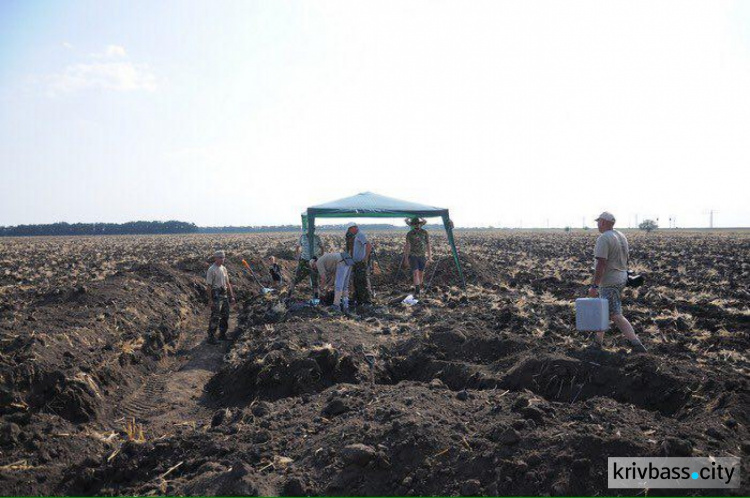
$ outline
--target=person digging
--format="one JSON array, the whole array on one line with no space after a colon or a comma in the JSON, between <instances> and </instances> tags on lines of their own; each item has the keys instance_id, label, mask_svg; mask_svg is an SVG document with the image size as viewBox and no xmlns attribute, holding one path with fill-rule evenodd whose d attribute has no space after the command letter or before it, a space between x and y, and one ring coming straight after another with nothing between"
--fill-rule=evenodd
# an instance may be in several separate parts
<instances>
[{"instance_id":1,"label":"person digging","mask_svg":"<svg viewBox=\"0 0 750 498\"><path fill-rule=\"evenodd\" d=\"M327 253L318 258L313 258L311 261L314 265L316 273L319 278L319 287L323 296L327 296L330 290L334 291L332 300L329 305L329 310L335 312L342 311L342 305L344 311L348 311L349 305L349 283L351 271L351 267L353 263L348 253Z\"/></svg>"},{"instance_id":2,"label":"person digging","mask_svg":"<svg viewBox=\"0 0 750 498\"><path fill-rule=\"evenodd\" d=\"M623 315L621 300L621 294L626 285L629 254L629 247L626 237L619 231L614 229L615 218L610 212L603 212L596 220L600 234L596 242L594 250L595 262L595 271L592 283L588 291L588 297L599 297L608 300L609 310L612 320L629 343L634 352L646 352L646 349L635 332L631 324ZM593 347L602 348L605 331L597 331Z\"/></svg>"},{"instance_id":3,"label":"person digging","mask_svg":"<svg viewBox=\"0 0 750 498\"><path fill-rule=\"evenodd\" d=\"M404 257L401 265L406 265L407 259L413 276L414 292L415 297L419 295L423 286L424 272L428 261L431 261L432 255L428 232L421 227L426 224L426 220L416 217L405 220L406 224L412 228L407 233L403 251Z\"/></svg>"},{"instance_id":4,"label":"person digging","mask_svg":"<svg viewBox=\"0 0 750 498\"><path fill-rule=\"evenodd\" d=\"M228 271L224 265L225 255L225 251L219 250L214 253L214 263L208 269L206 281L211 312L208 329L208 344L217 344L215 334L218 327L219 331L219 340L227 340L226 334L229 326L230 297L232 303L236 302L233 288L229 280Z\"/></svg>"}]
</instances>

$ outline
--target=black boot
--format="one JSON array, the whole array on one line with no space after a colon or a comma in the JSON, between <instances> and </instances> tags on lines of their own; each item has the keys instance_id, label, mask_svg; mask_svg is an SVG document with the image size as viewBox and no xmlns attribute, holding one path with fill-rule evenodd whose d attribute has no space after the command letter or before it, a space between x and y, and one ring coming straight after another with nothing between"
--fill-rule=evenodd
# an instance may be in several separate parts
<instances>
[{"instance_id":1,"label":"black boot","mask_svg":"<svg viewBox=\"0 0 750 498\"><path fill-rule=\"evenodd\" d=\"M212 332L208 334L208 336L207 343L212 345L217 344L217 341L213 332Z\"/></svg>"},{"instance_id":2,"label":"black boot","mask_svg":"<svg viewBox=\"0 0 750 498\"><path fill-rule=\"evenodd\" d=\"M222 341L224 341L228 340L226 331L220 331L218 339Z\"/></svg>"}]
</instances>

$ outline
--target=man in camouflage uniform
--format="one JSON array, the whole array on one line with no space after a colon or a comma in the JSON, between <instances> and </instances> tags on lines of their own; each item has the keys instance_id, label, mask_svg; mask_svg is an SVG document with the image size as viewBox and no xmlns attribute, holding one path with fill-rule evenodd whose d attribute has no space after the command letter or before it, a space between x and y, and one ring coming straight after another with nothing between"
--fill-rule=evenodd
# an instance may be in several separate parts
<instances>
[{"instance_id":1,"label":"man in camouflage uniform","mask_svg":"<svg viewBox=\"0 0 750 498\"><path fill-rule=\"evenodd\" d=\"M353 275L354 297L358 306L372 304L369 289L369 278L367 268L367 264L372 248L371 243L367 241L365 234L359 230L357 223L350 223L347 230L346 237L346 247L347 251L351 256L354 262L352 270Z\"/></svg>"},{"instance_id":2,"label":"man in camouflage uniform","mask_svg":"<svg viewBox=\"0 0 750 498\"><path fill-rule=\"evenodd\" d=\"M214 253L215 263L208 269L207 276L207 288L211 312L208 330L208 344L217 344L215 334L218 327L219 331L219 339L223 340L227 339L226 333L228 329L230 298L232 303L236 301L232 286L229 280L227 269L223 264L225 259L225 252L220 250Z\"/></svg>"},{"instance_id":3,"label":"man in camouflage uniform","mask_svg":"<svg viewBox=\"0 0 750 498\"><path fill-rule=\"evenodd\" d=\"M403 266L408 261L413 275L414 291L415 296L419 295L423 282L425 268L428 260L431 260L432 256L428 232L421 227L427 222L423 219L415 217L405 221L412 228L407 234L404 249L404 257Z\"/></svg>"},{"instance_id":4,"label":"man in camouflage uniform","mask_svg":"<svg viewBox=\"0 0 750 498\"><path fill-rule=\"evenodd\" d=\"M313 292L313 298L319 299L319 288L318 290L319 277L317 271L317 266L310 260L320 257L324 252L324 248L320 238L316 233L314 236L314 254L310 254L309 240L306 229L304 226L303 231L299 238L296 250L298 261L298 265L292 285L288 295L291 296L294 287L308 277L310 278L311 285Z\"/></svg>"}]
</instances>

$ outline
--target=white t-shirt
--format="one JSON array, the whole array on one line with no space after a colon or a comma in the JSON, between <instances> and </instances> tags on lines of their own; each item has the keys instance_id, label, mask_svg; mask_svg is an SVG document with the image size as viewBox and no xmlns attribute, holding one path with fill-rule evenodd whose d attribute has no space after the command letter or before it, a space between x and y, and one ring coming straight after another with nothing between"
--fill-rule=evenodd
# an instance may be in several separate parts
<instances>
[{"instance_id":1,"label":"white t-shirt","mask_svg":"<svg viewBox=\"0 0 750 498\"><path fill-rule=\"evenodd\" d=\"M355 262L360 262L364 260L366 255L366 249L367 239L364 233L360 230L356 235L354 241L352 257Z\"/></svg>"},{"instance_id":2,"label":"white t-shirt","mask_svg":"<svg viewBox=\"0 0 750 498\"><path fill-rule=\"evenodd\" d=\"M627 281L627 276L629 247L626 237L619 231L612 229L601 234L598 238L595 245L594 252L595 258L602 258L606 259L606 263L605 271L600 286L604 287L617 285L621 285Z\"/></svg>"}]
</instances>

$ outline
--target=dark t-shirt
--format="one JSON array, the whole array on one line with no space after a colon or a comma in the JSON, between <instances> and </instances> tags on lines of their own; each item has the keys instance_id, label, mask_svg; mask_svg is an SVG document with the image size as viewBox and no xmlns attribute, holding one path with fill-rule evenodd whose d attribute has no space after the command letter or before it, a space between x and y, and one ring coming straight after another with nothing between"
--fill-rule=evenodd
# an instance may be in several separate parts
<instances>
[{"instance_id":1,"label":"dark t-shirt","mask_svg":"<svg viewBox=\"0 0 750 498\"><path fill-rule=\"evenodd\" d=\"M429 236L426 230L419 228L417 229L413 229L408 232L406 238L410 246L409 256L425 257Z\"/></svg>"},{"instance_id":2,"label":"dark t-shirt","mask_svg":"<svg viewBox=\"0 0 750 498\"><path fill-rule=\"evenodd\" d=\"M280 264L276 263L270 266L270 272L273 280L277 280L275 281L281 280L281 269Z\"/></svg>"}]
</instances>

